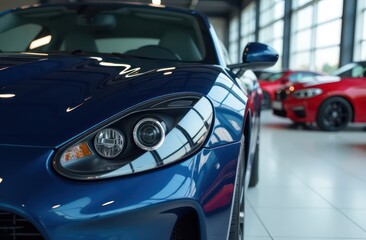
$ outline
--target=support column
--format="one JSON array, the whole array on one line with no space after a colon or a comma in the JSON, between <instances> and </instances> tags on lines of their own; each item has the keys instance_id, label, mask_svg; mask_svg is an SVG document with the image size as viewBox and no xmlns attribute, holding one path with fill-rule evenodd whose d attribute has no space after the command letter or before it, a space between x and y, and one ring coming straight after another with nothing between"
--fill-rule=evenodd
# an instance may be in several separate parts
<instances>
[{"instance_id":1,"label":"support column","mask_svg":"<svg viewBox=\"0 0 366 240\"><path fill-rule=\"evenodd\" d=\"M343 7L342 30L341 34L340 53L340 61L339 59L340 66L342 66L352 61L353 61L354 48L355 36L356 16L357 14L357 0L343 0Z\"/></svg>"},{"instance_id":2,"label":"support column","mask_svg":"<svg viewBox=\"0 0 366 240\"><path fill-rule=\"evenodd\" d=\"M291 31L292 11L292 0L285 0L284 20L283 40L282 59L282 68L289 68L290 66L290 53L291 35Z\"/></svg>"},{"instance_id":3,"label":"support column","mask_svg":"<svg viewBox=\"0 0 366 240\"><path fill-rule=\"evenodd\" d=\"M259 42L259 31L260 27L259 23L260 19L260 0L255 0L255 4L256 8L255 13L256 11L255 16L256 14L255 21L255 41Z\"/></svg>"}]
</instances>

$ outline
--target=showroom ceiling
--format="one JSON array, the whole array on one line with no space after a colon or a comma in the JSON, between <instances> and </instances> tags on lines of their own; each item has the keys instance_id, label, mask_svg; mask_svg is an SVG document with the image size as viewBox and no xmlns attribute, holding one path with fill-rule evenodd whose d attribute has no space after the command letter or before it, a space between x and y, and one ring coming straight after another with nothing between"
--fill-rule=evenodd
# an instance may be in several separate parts
<instances>
[{"instance_id":1,"label":"showroom ceiling","mask_svg":"<svg viewBox=\"0 0 366 240\"><path fill-rule=\"evenodd\" d=\"M237 10L247 3L254 0L194 0L161 0L161 4L168 6L194 9L205 13L210 16L215 17L228 17ZM152 3L152 0L114 0L114 2L135 2L148 3ZM51 3L56 2L68 2L68 0L40 0L42 2L47 2ZM69 0L75 2L88 2L88 0ZM94 2L96 0L91 0ZM104 1L99 0L102 2Z\"/></svg>"},{"instance_id":2,"label":"showroom ceiling","mask_svg":"<svg viewBox=\"0 0 366 240\"><path fill-rule=\"evenodd\" d=\"M162 0L162 4L169 6L188 8L194 9L205 13L208 15L213 16L227 16L232 12L239 8L240 6L240 0ZM140 0L140 2L151 2L148 0Z\"/></svg>"}]
</instances>

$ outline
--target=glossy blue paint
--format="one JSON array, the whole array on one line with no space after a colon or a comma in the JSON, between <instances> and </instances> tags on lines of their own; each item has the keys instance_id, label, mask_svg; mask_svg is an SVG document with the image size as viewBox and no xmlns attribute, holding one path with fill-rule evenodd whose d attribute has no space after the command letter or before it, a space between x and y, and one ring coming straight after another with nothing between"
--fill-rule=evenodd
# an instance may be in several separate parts
<instances>
[{"instance_id":1,"label":"glossy blue paint","mask_svg":"<svg viewBox=\"0 0 366 240\"><path fill-rule=\"evenodd\" d=\"M271 47L265 44L260 43L256 42L250 42L252 43L248 43L244 50L242 58L244 64L249 63L250 64L252 68L257 66L255 66L256 62L261 68L264 68L272 66L276 63L279 57L278 53Z\"/></svg>"},{"instance_id":2,"label":"glossy blue paint","mask_svg":"<svg viewBox=\"0 0 366 240\"><path fill-rule=\"evenodd\" d=\"M247 107L247 102L248 98L232 80L227 76L221 73L217 78L217 79L211 90L208 94L212 102L215 107L215 124L213 129L213 133L208 142L206 147L213 147L233 142L239 142L242 136L243 130L243 124L245 115L245 111Z\"/></svg>"},{"instance_id":3,"label":"glossy blue paint","mask_svg":"<svg viewBox=\"0 0 366 240\"><path fill-rule=\"evenodd\" d=\"M174 67L176 63L151 60L131 59L131 60L111 58L100 61L92 58L82 57L73 57L51 56L34 58L21 55L14 55L10 57L0 57L0 66L6 62L7 68L0 71L0 94L10 93L16 96L8 99L0 99L0 115L7 115L0 126L0 144L25 145L57 147L74 137L88 130L109 118L139 103L170 94L190 92L206 95L220 72L220 68L195 64L176 66L171 75L164 75L166 68ZM13 124L18 128L8 128Z\"/></svg>"},{"instance_id":4,"label":"glossy blue paint","mask_svg":"<svg viewBox=\"0 0 366 240\"><path fill-rule=\"evenodd\" d=\"M160 11L174 11L192 14L201 19L204 33L214 48L208 61L193 63L135 58L121 58L103 54L93 55L87 54L53 53L46 54L0 53L0 97L0 123L0 211L8 211L22 216L35 225L46 239L86 239L90 240L119 239L170 239L176 221L188 208L196 214L201 239L219 240L227 239L232 217L233 200L236 185L239 162L244 156L243 140L249 147L249 151L254 152L259 130L258 126L252 126L252 139L243 137L244 123L258 124L260 94L252 79L245 76L238 80L227 67L217 38L210 27L207 18L196 12L164 8ZM133 173L127 176L115 176L104 180L81 181L61 176L52 165L62 151L92 132L104 127L111 120L119 119L132 109L163 98L186 95L205 96L213 108L213 120L207 138L195 140L202 142L199 149L179 161L140 173ZM261 61L274 62L272 49L254 43L245 59L246 63L254 65ZM249 179L253 154L249 154L245 182ZM136 6L144 9L149 6Z\"/></svg>"},{"instance_id":5,"label":"glossy blue paint","mask_svg":"<svg viewBox=\"0 0 366 240\"><path fill-rule=\"evenodd\" d=\"M52 56L44 59L14 55L11 60L7 56L7 64L12 66L0 71L1 93L10 92L17 96L10 99L0 99L2 105L1 112L9 117L1 120L0 169L0 177L4 179L0 187L0 207L22 215L33 222L43 234L51 239L76 239L80 237L100 239L128 234L133 239L148 239L153 235L159 234L163 238L170 238L175 208L188 207L193 208L199 215L203 225L202 233L203 239L221 239L226 233L229 226L216 226L215 222L229 222L230 214L231 200L224 205L209 201L223 193L221 189L229 189L225 194L232 194L239 148L242 129L236 127L242 125L246 97L232 81L225 75L220 67L189 65L176 66L171 75L165 76L163 71L158 72L157 69L172 67L171 63L156 65L153 61L138 65L141 69L137 72L126 72L126 60L117 62L111 59L100 61L89 58ZM215 107L215 127L205 149L193 157L178 164L139 175L96 182L82 183L65 179L58 175L49 165L54 155L52 148L61 145L111 117L139 103L165 95L184 92L208 95ZM106 220L126 224L126 228L105 224ZM129 69L135 69L136 60L128 60ZM143 233L135 227L142 224L147 228ZM141 215L145 216L148 211L150 218L143 217L146 222L141 222ZM227 176L222 183L216 184L223 180L221 176ZM230 103L225 100L235 98ZM220 227L221 236L216 230ZM231 132L227 136L223 131ZM205 203L209 209L205 212ZM167 215L166 211L174 212ZM73 107L69 113L67 109ZM108 205L101 205L114 201Z\"/></svg>"},{"instance_id":6,"label":"glossy blue paint","mask_svg":"<svg viewBox=\"0 0 366 240\"><path fill-rule=\"evenodd\" d=\"M202 239L221 239L217 235L217 228L222 229L224 233L228 227L213 223L229 222L231 201L223 205L215 205L205 212L205 204L228 185L234 184L235 178L237 153L241 144L232 144L210 149L202 149L197 155L177 164L139 175L111 179L104 181L81 182L66 179L56 174L50 166L53 150L45 148L17 147L0 146L0 177L4 180L0 185L0 209L5 209L21 215L32 221L44 235L51 239L104 239L127 236L131 239L151 239L151 236L159 236L163 239L169 239L176 217L174 212L183 207L189 207L196 211L201 220ZM144 231L139 227L144 225Z\"/></svg>"},{"instance_id":7,"label":"glossy blue paint","mask_svg":"<svg viewBox=\"0 0 366 240\"><path fill-rule=\"evenodd\" d=\"M8 13L12 12L12 10L6 10L1 12L0 11L0 16L4 15Z\"/></svg>"}]
</instances>

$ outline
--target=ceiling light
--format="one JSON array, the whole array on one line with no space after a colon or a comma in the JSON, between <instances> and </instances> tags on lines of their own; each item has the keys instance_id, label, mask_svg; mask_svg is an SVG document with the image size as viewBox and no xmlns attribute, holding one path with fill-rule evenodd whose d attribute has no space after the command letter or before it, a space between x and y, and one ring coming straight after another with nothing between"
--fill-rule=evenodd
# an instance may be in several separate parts
<instances>
[{"instance_id":1,"label":"ceiling light","mask_svg":"<svg viewBox=\"0 0 366 240\"><path fill-rule=\"evenodd\" d=\"M152 4L155 5L161 5L161 0L152 0Z\"/></svg>"}]
</instances>

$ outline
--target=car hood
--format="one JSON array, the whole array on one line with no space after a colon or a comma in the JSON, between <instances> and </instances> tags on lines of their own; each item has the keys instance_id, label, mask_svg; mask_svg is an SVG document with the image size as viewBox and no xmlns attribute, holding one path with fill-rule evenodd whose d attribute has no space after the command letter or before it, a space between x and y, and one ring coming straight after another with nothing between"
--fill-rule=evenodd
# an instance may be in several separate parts
<instances>
[{"instance_id":1,"label":"car hood","mask_svg":"<svg viewBox=\"0 0 366 240\"><path fill-rule=\"evenodd\" d=\"M311 81L309 77L309 81L305 81L296 83L289 83L282 87L281 90L286 89L290 89L288 88L292 87L296 90L299 90L309 88L314 88L321 87L328 84L336 84L342 82L342 80L340 77L336 76L317 76L315 77L311 77Z\"/></svg>"},{"instance_id":2,"label":"car hood","mask_svg":"<svg viewBox=\"0 0 366 240\"><path fill-rule=\"evenodd\" d=\"M258 80L259 83L262 87L262 85L265 86L269 85L273 85L276 83L266 80Z\"/></svg>"},{"instance_id":3,"label":"car hood","mask_svg":"<svg viewBox=\"0 0 366 240\"><path fill-rule=\"evenodd\" d=\"M207 94L211 88L221 68L209 65L187 64L178 64L174 62L160 62L155 60L108 58L80 56L69 56L33 55L19 54L7 55L1 54L0 60L0 145L17 145L47 147L58 147L77 136L87 131L111 117L139 103L165 95L176 93L194 93Z\"/></svg>"}]
</instances>

